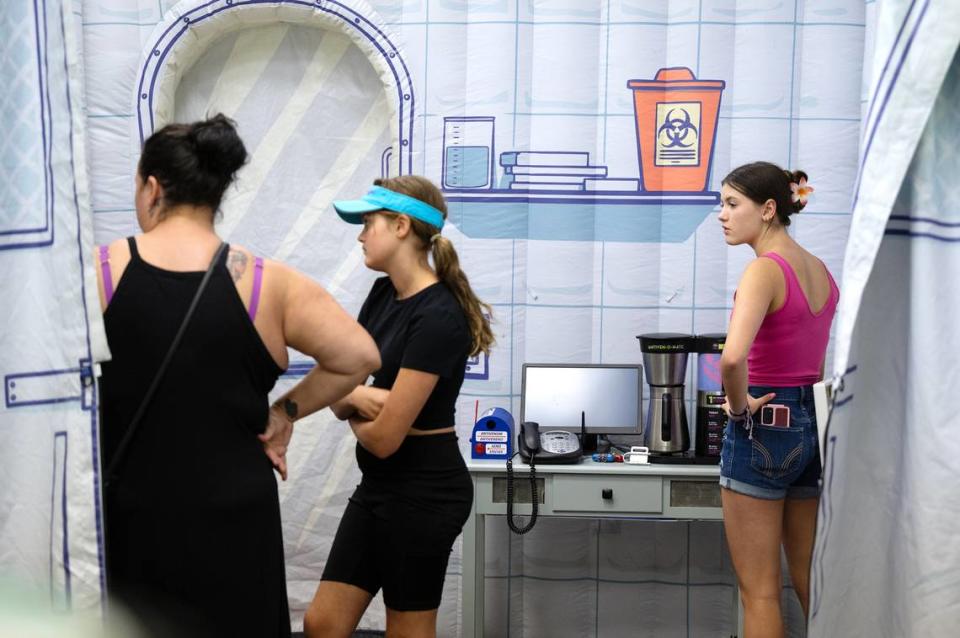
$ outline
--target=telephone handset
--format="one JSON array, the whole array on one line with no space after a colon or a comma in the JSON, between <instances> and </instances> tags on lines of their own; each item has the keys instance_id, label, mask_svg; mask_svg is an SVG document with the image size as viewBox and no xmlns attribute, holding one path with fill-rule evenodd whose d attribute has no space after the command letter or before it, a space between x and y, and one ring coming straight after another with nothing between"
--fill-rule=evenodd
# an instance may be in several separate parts
<instances>
[{"instance_id":1,"label":"telephone handset","mask_svg":"<svg viewBox=\"0 0 960 638\"><path fill-rule=\"evenodd\" d=\"M539 452L541 447L541 440L539 432L539 424L534 422L525 422L521 424L521 430L518 436L518 449L521 455L524 459L528 459Z\"/></svg>"}]
</instances>

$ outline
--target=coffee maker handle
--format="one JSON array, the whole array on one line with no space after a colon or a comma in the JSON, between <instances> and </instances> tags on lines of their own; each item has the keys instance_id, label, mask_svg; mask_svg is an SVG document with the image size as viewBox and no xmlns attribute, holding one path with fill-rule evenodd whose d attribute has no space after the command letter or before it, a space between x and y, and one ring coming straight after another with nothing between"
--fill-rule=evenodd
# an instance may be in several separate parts
<instances>
[{"instance_id":1,"label":"coffee maker handle","mask_svg":"<svg viewBox=\"0 0 960 638\"><path fill-rule=\"evenodd\" d=\"M672 398L670 393L664 393L661 398L661 440L665 442L671 441L672 433Z\"/></svg>"}]
</instances>

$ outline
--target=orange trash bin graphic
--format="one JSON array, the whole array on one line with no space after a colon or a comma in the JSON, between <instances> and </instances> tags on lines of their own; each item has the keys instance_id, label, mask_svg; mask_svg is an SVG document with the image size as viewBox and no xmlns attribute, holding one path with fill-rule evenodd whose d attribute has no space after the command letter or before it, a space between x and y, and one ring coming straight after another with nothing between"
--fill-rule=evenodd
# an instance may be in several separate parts
<instances>
[{"instance_id":1,"label":"orange trash bin graphic","mask_svg":"<svg viewBox=\"0 0 960 638\"><path fill-rule=\"evenodd\" d=\"M627 87L633 90L642 191L653 192L703 192L707 190L718 119L721 95L725 82L721 80L698 80L687 67L660 68L654 80L628 80Z\"/></svg>"}]
</instances>

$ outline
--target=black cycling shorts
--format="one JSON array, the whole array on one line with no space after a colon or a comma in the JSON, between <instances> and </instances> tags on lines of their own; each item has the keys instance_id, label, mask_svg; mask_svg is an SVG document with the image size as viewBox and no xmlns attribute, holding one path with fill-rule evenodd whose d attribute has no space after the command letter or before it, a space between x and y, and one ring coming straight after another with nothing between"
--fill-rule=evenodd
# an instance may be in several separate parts
<instances>
[{"instance_id":1,"label":"black cycling shorts","mask_svg":"<svg viewBox=\"0 0 960 638\"><path fill-rule=\"evenodd\" d=\"M385 606L396 611L421 611L439 608L449 555L472 507L473 487L453 433L427 436L407 437L399 450L389 458L389 464L370 463L364 450L357 450L365 476L350 499L339 526L321 579L354 585L374 594L382 588Z\"/></svg>"}]
</instances>

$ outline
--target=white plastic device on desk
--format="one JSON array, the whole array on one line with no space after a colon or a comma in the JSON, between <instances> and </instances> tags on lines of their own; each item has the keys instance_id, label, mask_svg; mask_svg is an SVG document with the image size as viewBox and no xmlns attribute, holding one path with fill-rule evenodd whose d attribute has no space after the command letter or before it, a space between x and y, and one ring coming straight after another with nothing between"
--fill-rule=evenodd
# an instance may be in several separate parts
<instances>
[{"instance_id":1,"label":"white plastic device on desk","mask_svg":"<svg viewBox=\"0 0 960 638\"><path fill-rule=\"evenodd\" d=\"M644 446L631 446L630 451L624 455L624 462L632 464L649 464L649 448Z\"/></svg>"}]
</instances>

